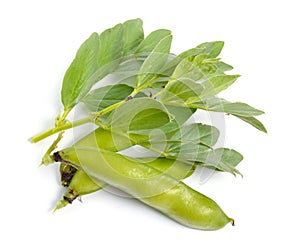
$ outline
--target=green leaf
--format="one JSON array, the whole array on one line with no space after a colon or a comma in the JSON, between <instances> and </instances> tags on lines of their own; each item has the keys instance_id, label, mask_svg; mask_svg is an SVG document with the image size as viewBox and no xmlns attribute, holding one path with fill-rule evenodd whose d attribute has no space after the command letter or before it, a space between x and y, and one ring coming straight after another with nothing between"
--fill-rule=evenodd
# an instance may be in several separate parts
<instances>
[{"instance_id":1,"label":"green leaf","mask_svg":"<svg viewBox=\"0 0 300 249\"><path fill-rule=\"evenodd\" d=\"M190 99L196 99L199 103L199 96L202 92L203 90L203 86L190 79L182 79L178 80L175 80L167 84L167 86L161 97L161 101L166 104L172 104L169 102L189 102Z\"/></svg>"},{"instance_id":2,"label":"green leaf","mask_svg":"<svg viewBox=\"0 0 300 249\"><path fill-rule=\"evenodd\" d=\"M172 133L165 133L160 136L155 136L151 137L150 143L141 143L142 146L151 144L148 148L160 153L163 155L182 161L196 161L196 155L201 152L209 150L216 142L219 135L219 131L214 127L208 125L204 125L199 123L193 123L195 124L185 125L174 129Z\"/></svg>"},{"instance_id":3,"label":"green leaf","mask_svg":"<svg viewBox=\"0 0 300 249\"><path fill-rule=\"evenodd\" d=\"M259 115L264 114L264 112L260 110L256 109L245 103L239 102L234 102L232 103L223 99L216 98L212 98L205 101L205 109L209 111L222 112L224 112L228 114L232 114L241 116L246 117L250 117Z\"/></svg>"},{"instance_id":4,"label":"green leaf","mask_svg":"<svg viewBox=\"0 0 300 249\"><path fill-rule=\"evenodd\" d=\"M127 55L135 50L141 42L142 42L144 38L143 23L141 19L132 19L134 20L129 20L124 23L123 26L123 39L124 43L123 52L123 56Z\"/></svg>"},{"instance_id":5,"label":"green leaf","mask_svg":"<svg viewBox=\"0 0 300 249\"><path fill-rule=\"evenodd\" d=\"M177 56L174 55L173 58L170 56L170 62L165 65L162 71L164 75L172 75L175 69L184 59L189 60L188 58L194 58L194 57L199 55L205 57L207 57L207 55L202 53L203 50L201 49L193 48L182 53ZM175 76L172 77L176 78Z\"/></svg>"},{"instance_id":6,"label":"green leaf","mask_svg":"<svg viewBox=\"0 0 300 249\"><path fill-rule=\"evenodd\" d=\"M184 162L193 162L197 161L197 155L201 152L207 151L209 148L201 144L187 143L182 143L170 140L167 145L172 144L172 147L168 146L165 147L167 147L165 152L163 153L168 157Z\"/></svg>"},{"instance_id":7,"label":"green leaf","mask_svg":"<svg viewBox=\"0 0 300 249\"><path fill-rule=\"evenodd\" d=\"M223 42L218 41L216 42L207 42L199 45L198 47L187 50L183 52L176 57L171 60L165 67L163 71L167 75L171 74L174 70L174 68L179 67L177 70L180 68L179 65L183 63L187 64L187 62L181 62L185 59L191 61L197 57L199 57L195 60L202 59L200 60L214 58L218 56L222 49L224 44ZM196 67L195 64L193 70L198 69L198 75L201 71L201 76L199 79L205 74L211 74L211 68L214 67L214 69L220 73L225 71L230 70L230 66L226 64L221 62L216 61L211 64L205 63L204 65ZM173 77L176 78L180 78L177 71ZM180 66L184 68L189 65L183 65ZM196 81L197 79L192 78ZM211 67L208 69L207 67ZM182 70L185 71L187 70Z\"/></svg>"},{"instance_id":8,"label":"green leaf","mask_svg":"<svg viewBox=\"0 0 300 249\"><path fill-rule=\"evenodd\" d=\"M109 74L116 70L122 61L123 57L124 41L123 37L124 33L123 24L118 24L112 28L106 30L101 33L99 37L100 40L98 56L98 69L92 77L91 77L86 85L86 90L81 94L83 98L92 87L95 83L102 79Z\"/></svg>"},{"instance_id":9,"label":"green leaf","mask_svg":"<svg viewBox=\"0 0 300 249\"><path fill-rule=\"evenodd\" d=\"M139 129L132 129L127 132L128 135L143 135L145 140L135 143L142 146L149 145L150 145L150 141L155 144L166 144L174 133L180 128L180 124L177 123L176 120L172 119L167 123L154 129L153 128Z\"/></svg>"},{"instance_id":10,"label":"green leaf","mask_svg":"<svg viewBox=\"0 0 300 249\"><path fill-rule=\"evenodd\" d=\"M147 36L140 44L136 50L135 52L136 54L141 53L148 53L152 52L155 48L160 42L162 40L167 37L171 35L171 31L164 29L160 29L155 31L154 31Z\"/></svg>"},{"instance_id":11,"label":"green leaf","mask_svg":"<svg viewBox=\"0 0 300 249\"><path fill-rule=\"evenodd\" d=\"M187 63L182 61L184 60L192 60L197 56L204 58L208 57L207 56L207 55L202 53L203 51L202 49L194 48L193 48L182 53L177 56L173 55L173 59L171 55L169 61L164 67L162 70L164 75L172 75L176 67L181 63ZM173 75L174 78L179 77ZM180 65L183 66L184 66L184 64Z\"/></svg>"},{"instance_id":12,"label":"green leaf","mask_svg":"<svg viewBox=\"0 0 300 249\"><path fill-rule=\"evenodd\" d=\"M187 50L183 52L178 55L179 58L184 59L188 57L193 57L199 55L203 55L204 53L203 54L203 49L199 48L194 48ZM207 56L206 53L205 55Z\"/></svg>"},{"instance_id":13,"label":"green leaf","mask_svg":"<svg viewBox=\"0 0 300 249\"><path fill-rule=\"evenodd\" d=\"M171 59L169 63L163 68L163 74L167 75L171 75L175 68L180 69L179 64L184 63L180 66L185 69L187 62L181 62L185 59L190 61L198 57L197 61L200 57L202 61L204 59L209 59L217 57L223 48L224 42L217 41L215 42L208 42L201 44L197 47L185 51ZM204 63L204 65L198 65L198 67L194 65L194 69L192 70L198 69L194 72L196 76L200 72L199 80L203 75L215 73L217 75L223 74L224 72L232 69L231 66L219 61L215 61L211 63ZM183 75L179 76L177 71L175 76L173 73L173 78L178 78ZM196 81L198 79L192 78Z\"/></svg>"},{"instance_id":14,"label":"green leaf","mask_svg":"<svg viewBox=\"0 0 300 249\"><path fill-rule=\"evenodd\" d=\"M170 114L179 125L181 125L189 119L193 114L196 110L197 109L193 109L185 107L173 106L169 105L165 105L165 106Z\"/></svg>"},{"instance_id":15,"label":"green leaf","mask_svg":"<svg viewBox=\"0 0 300 249\"><path fill-rule=\"evenodd\" d=\"M203 149L205 147L194 144L183 144L180 148L180 152L176 151L165 152L161 151L160 153L165 157L182 162L187 163L196 163L200 166L221 171L230 173L234 175L241 174L235 167L243 158L241 154L233 150L225 149L220 149L212 150ZM159 152L160 150L154 147L154 151ZM152 148L149 149L152 150Z\"/></svg>"},{"instance_id":16,"label":"green leaf","mask_svg":"<svg viewBox=\"0 0 300 249\"><path fill-rule=\"evenodd\" d=\"M199 123L194 123L194 124L183 126L171 137L169 141L167 141L168 145L165 152L171 155L176 158L182 158L180 159L190 160L195 159L195 155L201 151L205 151L212 147L217 142L219 135L218 129L212 126L206 125Z\"/></svg>"},{"instance_id":17,"label":"green leaf","mask_svg":"<svg viewBox=\"0 0 300 249\"><path fill-rule=\"evenodd\" d=\"M202 54L203 53L208 55L208 58L215 58L220 54L222 49L224 45L224 42L222 41L215 41L211 42L206 42L201 44L197 46L197 48L202 50Z\"/></svg>"},{"instance_id":18,"label":"green leaf","mask_svg":"<svg viewBox=\"0 0 300 249\"><path fill-rule=\"evenodd\" d=\"M197 155L197 161L199 162L204 166L212 167L222 171L228 172L234 174L232 175L238 174L242 175L241 174L236 168L237 165L243 160L243 156L238 152L232 149L223 148L219 148L211 151L202 152Z\"/></svg>"},{"instance_id":19,"label":"green leaf","mask_svg":"<svg viewBox=\"0 0 300 249\"><path fill-rule=\"evenodd\" d=\"M199 97L199 99L203 99L202 100L212 97L217 94L226 89L230 86L236 81L239 76L240 75L222 75L220 76L216 76L208 79L201 83L201 85L204 89Z\"/></svg>"},{"instance_id":20,"label":"green leaf","mask_svg":"<svg viewBox=\"0 0 300 249\"><path fill-rule=\"evenodd\" d=\"M225 103L221 105L212 107L212 109L210 110L217 111L221 110L223 109L226 113L231 114L235 114L241 116L247 117L251 116L255 116L259 115L264 114L264 112L260 110L256 109L245 103L239 102L235 102L233 103Z\"/></svg>"},{"instance_id":21,"label":"green leaf","mask_svg":"<svg viewBox=\"0 0 300 249\"><path fill-rule=\"evenodd\" d=\"M79 101L82 91L87 83L89 78L94 74L98 67L97 62L97 56L99 48L99 36L97 33L93 33L80 47L77 53L75 58L66 72L63 81L61 93L61 99L65 109L72 109Z\"/></svg>"},{"instance_id":22,"label":"green leaf","mask_svg":"<svg viewBox=\"0 0 300 249\"><path fill-rule=\"evenodd\" d=\"M112 28L106 30L100 34L100 46L98 56L98 61L99 67L100 67L107 64L112 62L117 59L121 58L123 54L123 28L122 24L118 24Z\"/></svg>"},{"instance_id":23,"label":"green leaf","mask_svg":"<svg viewBox=\"0 0 300 249\"><path fill-rule=\"evenodd\" d=\"M136 87L136 79L142 64L143 64L143 61L136 58L132 58L121 63L115 71L111 73L112 80L115 84L119 84L119 83L128 85L132 87Z\"/></svg>"},{"instance_id":24,"label":"green leaf","mask_svg":"<svg viewBox=\"0 0 300 249\"><path fill-rule=\"evenodd\" d=\"M215 65L217 69L217 73L224 73L224 72L232 70L233 68L232 66L221 61L218 61L214 62L214 64Z\"/></svg>"},{"instance_id":25,"label":"green leaf","mask_svg":"<svg viewBox=\"0 0 300 249\"><path fill-rule=\"evenodd\" d=\"M95 61L95 69L84 78L84 83L81 88L76 87L77 95L76 101L74 101L73 106L77 104L90 90L94 84L109 74L115 71L123 60L123 56L127 55L139 45L143 38L142 20L137 19L127 21L123 24L118 24L112 28L108 29L101 33L98 39L98 43L96 47L93 52L93 57L97 56L98 66ZM86 72L86 68L85 70L82 66L84 72ZM90 58L88 56L87 60Z\"/></svg>"},{"instance_id":26,"label":"green leaf","mask_svg":"<svg viewBox=\"0 0 300 249\"><path fill-rule=\"evenodd\" d=\"M257 119L253 117L246 117L237 115L233 115L248 123L259 130L263 132L267 133L267 130L261 122Z\"/></svg>"},{"instance_id":27,"label":"green leaf","mask_svg":"<svg viewBox=\"0 0 300 249\"><path fill-rule=\"evenodd\" d=\"M139 87L145 84L149 84L150 81L156 76L161 74L162 73L162 69L168 59L170 49L172 40L172 37L170 33L169 35L163 38L156 46L147 58L142 65L137 78L137 86Z\"/></svg>"},{"instance_id":28,"label":"green leaf","mask_svg":"<svg viewBox=\"0 0 300 249\"><path fill-rule=\"evenodd\" d=\"M204 167L211 168L230 173L234 175L241 174L235 167L243 160L243 156L238 152L232 149L223 148L219 148L214 150L203 150L203 147L196 144L189 143L187 144L182 144L179 152L175 150L174 152L172 151L165 152L159 148L154 148L154 151L158 152L166 157L171 159L175 159L182 162L188 163L195 162ZM149 149L152 150L152 148Z\"/></svg>"},{"instance_id":29,"label":"green leaf","mask_svg":"<svg viewBox=\"0 0 300 249\"><path fill-rule=\"evenodd\" d=\"M199 123L194 123L192 124L183 126L176 132L172 138L172 140L177 140L182 142L183 143L190 143L203 144L207 146L208 147L212 147L217 141L219 136L219 132L217 128L213 126L203 124Z\"/></svg>"},{"instance_id":30,"label":"green leaf","mask_svg":"<svg viewBox=\"0 0 300 249\"><path fill-rule=\"evenodd\" d=\"M180 56L177 57L184 58L192 56L196 56L201 54L205 54L207 57L208 58L216 58L220 53L224 45L224 42L222 41L215 41L211 42L206 42L201 44L196 47L185 51L178 55Z\"/></svg>"},{"instance_id":31,"label":"green leaf","mask_svg":"<svg viewBox=\"0 0 300 249\"><path fill-rule=\"evenodd\" d=\"M147 135L152 142L157 144L160 143L166 144L166 140L171 139L175 132L179 130L180 128L188 118L190 118L193 113L194 113L196 109L190 109L185 107L181 107L165 105L166 108L168 112L172 118L169 123L163 126L159 127L159 129L153 130L152 129L151 134L149 134L149 130L145 130L131 131L128 133L132 134ZM143 144L139 144L141 145L145 145L144 141ZM148 142L145 144L149 144Z\"/></svg>"},{"instance_id":32,"label":"green leaf","mask_svg":"<svg viewBox=\"0 0 300 249\"><path fill-rule=\"evenodd\" d=\"M125 99L130 95L133 90L133 88L129 86L123 84L120 84L116 85L111 85L102 87L92 91L85 97L81 100L91 112L97 112L109 106L121 101Z\"/></svg>"},{"instance_id":33,"label":"green leaf","mask_svg":"<svg viewBox=\"0 0 300 249\"><path fill-rule=\"evenodd\" d=\"M167 124L170 120L168 115L164 112L157 110L159 109L153 108L149 108L139 112L131 121L129 128L129 130L145 130L154 129L162 126L162 124Z\"/></svg>"},{"instance_id":34,"label":"green leaf","mask_svg":"<svg viewBox=\"0 0 300 249\"><path fill-rule=\"evenodd\" d=\"M204 59L205 59L206 55L199 55L195 57L188 57L180 62L175 69L171 77L173 79L188 78L196 81L202 78L204 74L203 73L201 69L201 64Z\"/></svg>"},{"instance_id":35,"label":"green leaf","mask_svg":"<svg viewBox=\"0 0 300 249\"><path fill-rule=\"evenodd\" d=\"M162 127L170 122L170 117L168 112L166 108L159 102L150 98L142 98L144 97L130 100L115 109L110 121L110 124L112 132L123 132L127 133L131 131L142 130L149 130L149 132L154 129Z\"/></svg>"},{"instance_id":36,"label":"green leaf","mask_svg":"<svg viewBox=\"0 0 300 249\"><path fill-rule=\"evenodd\" d=\"M157 80L152 83L149 87L149 88L159 90L159 91L163 89L167 84L168 82L168 78L158 78Z\"/></svg>"},{"instance_id":37,"label":"green leaf","mask_svg":"<svg viewBox=\"0 0 300 249\"><path fill-rule=\"evenodd\" d=\"M85 41L78 51L74 60L65 75L62 90L62 99L65 109L70 109L76 105L90 90L95 83L118 68L119 64L122 62L122 58L133 50L139 45L143 38L142 20L138 19L130 20L122 24L118 24L112 28L106 30L99 35L94 32L89 39Z\"/></svg>"},{"instance_id":38,"label":"green leaf","mask_svg":"<svg viewBox=\"0 0 300 249\"><path fill-rule=\"evenodd\" d=\"M194 82L203 76L203 68L200 67L202 58L197 56L197 57L190 59L186 59L181 62L176 68L173 74L172 78L176 78L177 80L170 81L167 85L162 95L161 100L166 104L169 102L183 102L189 104L200 102L208 98L212 97L228 87L240 76L238 75L222 75L214 76L210 78L205 80L201 83Z\"/></svg>"}]
</instances>

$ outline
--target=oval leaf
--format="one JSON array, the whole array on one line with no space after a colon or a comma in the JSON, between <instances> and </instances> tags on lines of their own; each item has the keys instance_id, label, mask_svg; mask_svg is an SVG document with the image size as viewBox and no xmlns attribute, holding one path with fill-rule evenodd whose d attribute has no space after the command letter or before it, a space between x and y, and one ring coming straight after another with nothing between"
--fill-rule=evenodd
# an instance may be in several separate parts
<instances>
[{"instance_id":1,"label":"oval leaf","mask_svg":"<svg viewBox=\"0 0 300 249\"><path fill-rule=\"evenodd\" d=\"M223 75L219 76L215 76L206 80L200 84L202 85L204 89L200 96L198 97L203 100L212 97L217 94L226 89L230 86L236 81L239 76L240 75Z\"/></svg>"},{"instance_id":2,"label":"oval leaf","mask_svg":"<svg viewBox=\"0 0 300 249\"><path fill-rule=\"evenodd\" d=\"M156 46L151 52L149 56L147 58L142 65L137 78L137 84L135 84L139 87L145 84L148 84L156 75L160 75L162 73L162 69L166 63L168 59L172 40L172 37L170 33L169 35L163 38Z\"/></svg>"},{"instance_id":3,"label":"oval leaf","mask_svg":"<svg viewBox=\"0 0 300 249\"><path fill-rule=\"evenodd\" d=\"M166 108L159 102L150 98L141 97L141 98L132 99L123 104L119 107L115 109L110 120L110 124L112 132L123 132L127 133L131 131L142 130L149 130L150 133L152 129L162 127L170 122L170 117L168 112Z\"/></svg>"},{"instance_id":4,"label":"oval leaf","mask_svg":"<svg viewBox=\"0 0 300 249\"><path fill-rule=\"evenodd\" d=\"M81 92L90 77L94 74L98 67L97 60L97 56L99 48L99 36L97 33L93 33L80 47L77 53L75 58L66 72L63 81L61 93L61 99L65 109L70 109L78 103Z\"/></svg>"},{"instance_id":5,"label":"oval leaf","mask_svg":"<svg viewBox=\"0 0 300 249\"><path fill-rule=\"evenodd\" d=\"M253 107L245 103L239 102L230 102L224 99L220 99L220 98L215 97L213 98L207 99L204 103L204 108L209 111L221 112L225 112L227 114L240 115L238 116L250 117L259 115L264 114L264 112Z\"/></svg>"},{"instance_id":6,"label":"oval leaf","mask_svg":"<svg viewBox=\"0 0 300 249\"><path fill-rule=\"evenodd\" d=\"M215 41L211 42L206 42L201 44L197 46L197 48L202 50L202 54L203 53L208 55L208 58L215 58L220 54L222 49L224 45L224 42L222 41Z\"/></svg>"},{"instance_id":7,"label":"oval leaf","mask_svg":"<svg viewBox=\"0 0 300 249\"><path fill-rule=\"evenodd\" d=\"M237 115L233 115L248 123L259 130L263 132L267 133L267 130L261 122L257 119L253 117L246 117Z\"/></svg>"},{"instance_id":8,"label":"oval leaf","mask_svg":"<svg viewBox=\"0 0 300 249\"><path fill-rule=\"evenodd\" d=\"M143 40L144 38L143 23L141 19L132 19L134 20L129 20L123 23L123 40L124 44L123 49L123 56L127 55L134 51L137 47Z\"/></svg>"},{"instance_id":9,"label":"oval leaf","mask_svg":"<svg viewBox=\"0 0 300 249\"><path fill-rule=\"evenodd\" d=\"M150 33L140 44L136 50L135 52L136 54L143 53L148 53L153 51L160 41L171 34L172 33L168 30L164 29L160 29Z\"/></svg>"},{"instance_id":10,"label":"oval leaf","mask_svg":"<svg viewBox=\"0 0 300 249\"><path fill-rule=\"evenodd\" d=\"M199 101L199 95L202 93L203 89L202 85L195 82L195 81L188 79L179 79L181 80L176 80L169 83L165 89L162 95L161 100L163 103L167 104L171 102L189 102L190 99L194 99L198 101Z\"/></svg>"},{"instance_id":11,"label":"oval leaf","mask_svg":"<svg viewBox=\"0 0 300 249\"><path fill-rule=\"evenodd\" d=\"M100 34L100 46L98 54L98 61L99 67L100 67L109 63L123 56L123 28L122 24L118 24L112 28L106 30Z\"/></svg>"},{"instance_id":12,"label":"oval leaf","mask_svg":"<svg viewBox=\"0 0 300 249\"><path fill-rule=\"evenodd\" d=\"M111 85L99 88L90 92L87 96L82 99L82 101L91 112L97 112L109 106L121 101L125 99L130 95L133 90L133 88L127 85L121 84L117 84L119 85Z\"/></svg>"},{"instance_id":13,"label":"oval leaf","mask_svg":"<svg viewBox=\"0 0 300 249\"><path fill-rule=\"evenodd\" d=\"M228 172L234 174L232 175L239 174L241 173L235 167L243 160L243 156L238 152L232 149L223 148L219 148L211 151L203 152L199 153L196 160L202 164L204 166L212 167L222 171Z\"/></svg>"}]
</instances>

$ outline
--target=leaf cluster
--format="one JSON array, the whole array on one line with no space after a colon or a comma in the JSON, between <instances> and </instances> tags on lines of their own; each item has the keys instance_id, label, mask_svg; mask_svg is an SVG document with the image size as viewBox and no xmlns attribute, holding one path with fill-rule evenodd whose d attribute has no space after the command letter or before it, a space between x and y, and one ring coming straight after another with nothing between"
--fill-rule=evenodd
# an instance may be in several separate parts
<instances>
[{"instance_id":1,"label":"leaf cluster","mask_svg":"<svg viewBox=\"0 0 300 249\"><path fill-rule=\"evenodd\" d=\"M164 29L155 30L145 38L141 19L133 19L106 30L100 34L94 33L81 45L74 59L64 77L61 92L61 100L66 113L72 110L77 104L82 103L88 108L87 116L92 116L95 123L114 132L123 134L136 144L156 152L161 156L220 170L236 174L240 172L235 168L243 158L240 153L232 149L215 147L220 133L217 128L208 124L186 122L197 109L213 112L220 112L234 116L250 124L261 131L266 132L265 126L255 117L265 113L243 102L231 102L217 96L218 94L230 87L240 76L227 74L233 67L224 62L218 57L224 45L222 41L206 42L185 51L177 55L170 52L172 39L171 31ZM95 84L106 76L110 76L112 80L110 85ZM143 139L137 139L141 135Z\"/></svg>"}]
</instances>

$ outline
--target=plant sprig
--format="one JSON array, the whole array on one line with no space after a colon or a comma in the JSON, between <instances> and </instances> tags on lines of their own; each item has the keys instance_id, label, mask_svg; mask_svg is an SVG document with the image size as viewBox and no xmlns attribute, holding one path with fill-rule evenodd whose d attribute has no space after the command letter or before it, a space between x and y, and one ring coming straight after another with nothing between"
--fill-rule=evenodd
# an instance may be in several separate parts
<instances>
[{"instance_id":1,"label":"plant sprig","mask_svg":"<svg viewBox=\"0 0 300 249\"><path fill-rule=\"evenodd\" d=\"M208 139L214 141L203 141L203 136L197 136L197 132L202 133L205 126L198 124L194 126L187 126L183 123L198 109L215 112L221 112L235 116L264 132L267 130L256 117L264 112L241 102L232 102L216 97L219 93L225 90L237 80L240 75L228 75L227 72L233 67L223 62L218 57L225 43L218 41L203 43L178 55L170 53L172 38L171 31L164 29L156 30L144 38L144 33L141 19L133 19L106 30L100 34L94 33L81 45L74 59L64 77L61 92L61 101L63 105L63 113L56 119L54 127L31 138L31 142L37 142L58 132L58 136L43 156L42 163L46 165L52 162L51 155L59 142L63 137L63 131L91 122L113 132L126 134L133 142L133 134L142 134L148 137L148 141L139 142L141 145L160 154L165 157L195 162L235 174L240 172L234 167L243 159L237 151L224 148L214 149L215 137L215 133L208 133ZM85 104L88 110L86 117L72 122L67 120L68 114L80 103ZM108 86L102 86L95 88L95 84L108 75L115 76L122 73L123 77L120 81ZM160 128L166 135L165 140L153 138L153 128ZM178 131L191 132L195 139L188 140L178 135ZM157 145L162 143L166 145L165 149L158 149ZM130 115L134 110L138 113L137 117ZM212 132L215 127L208 126ZM194 132L190 127L197 127ZM125 126L120 125L125 122Z\"/></svg>"}]
</instances>

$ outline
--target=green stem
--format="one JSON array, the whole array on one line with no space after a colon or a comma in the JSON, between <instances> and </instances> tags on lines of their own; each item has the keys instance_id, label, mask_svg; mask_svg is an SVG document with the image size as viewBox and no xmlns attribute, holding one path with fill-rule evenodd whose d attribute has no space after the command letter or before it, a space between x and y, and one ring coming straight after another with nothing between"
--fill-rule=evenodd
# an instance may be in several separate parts
<instances>
[{"instance_id":1,"label":"green stem","mask_svg":"<svg viewBox=\"0 0 300 249\"><path fill-rule=\"evenodd\" d=\"M140 91L150 86L155 80L159 78L159 77L160 76L156 75L152 77L149 81L144 84L140 86L137 86L134 90L131 95L133 97Z\"/></svg>"},{"instance_id":2,"label":"green stem","mask_svg":"<svg viewBox=\"0 0 300 249\"><path fill-rule=\"evenodd\" d=\"M72 109L68 108L69 109L64 109L64 111L60 118L61 121L64 121L69 113Z\"/></svg>"},{"instance_id":3,"label":"green stem","mask_svg":"<svg viewBox=\"0 0 300 249\"><path fill-rule=\"evenodd\" d=\"M79 126L86 123L92 122L90 117L86 118L84 118L76 121L67 123L58 127L55 127L39 134L35 136L30 139L31 142L36 143L52 135L62 131L67 130L74 127Z\"/></svg>"},{"instance_id":4,"label":"green stem","mask_svg":"<svg viewBox=\"0 0 300 249\"><path fill-rule=\"evenodd\" d=\"M59 132L67 130L87 123L92 122L99 117L115 109L121 105L126 101L124 100L110 106L95 114L94 119L93 121L90 117L89 117L78 120L73 122L69 122L63 125L50 129L35 136L30 139L31 142L36 143L50 136ZM201 109L206 110L206 108L201 106L176 102L167 102L162 104L184 107Z\"/></svg>"},{"instance_id":5,"label":"green stem","mask_svg":"<svg viewBox=\"0 0 300 249\"><path fill-rule=\"evenodd\" d=\"M201 106L193 104L178 102L162 102L164 105L168 105L181 107L185 107L189 108L198 109L206 110L208 109L204 106Z\"/></svg>"},{"instance_id":6,"label":"green stem","mask_svg":"<svg viewBox=\"0 0 300 249\"><path fill-rule=\"evenodd\" d=\"M89 117L78 120L73 122L69 122L65 124L57 126L53 128L39 134L31 138L30 141L34 143L38 142L50 136L59 132L67 130L74 127L79 126L86 123L91 122L95 122L96 119L101 116L113 110L125 102L125 100L123 100L108 107L104 109L99 112L95 113L92 118Z\"/></svg>"},{"instance_id":7,"label":"green stem","mask_svg":"<svg viewBox=\"0 0 300 249\"><path fill-rule=\"evenodd\" d=\"M54 163L54 160L52 156L51 155L52 151L54 151L56 149L59 142L62 139L64 131L61 131L58 135L57 139L55 140L49 148L44 155L42 159L42 163L40 164L48 165Z\"/></svg>"},{"instance_id":8,"label":"green stem","mask_svg":"<svg viewBox=\"0 0 300 249\"><path fill-rule=\"evenodd\" d=\"M128 100L123 100L121 101L116 103L100 111L95 113L94 116L94 120L95 120L101 116L115 109L125 103ZM155 76L146 83L139 87L137 87L133 90L129 96L133 98L134 96L142 90L146 88L158 78L158 76Z\"/></svg>"},{"instance_id":9,"label":"green stem","mask_svg":"<svg viewBox=\"0 0 300 249\"><path fill-rule=\"evenodd\" d=\"M81 119L71 123L62 124L70 110L66 109L60 118L59 117L56 123L56 127L53 128L39 134L35 136L30 139L31 142L36 143L50 136L59 132L64 131L77 126L90 122L95 122L96 124L96 120L101 116L115 109L120 106L124 103L126 102L126 100L122 100L122 101L116 103L98 112L94 113L93 117L91 119L90 117ZM153 78L146 83L140 87L136 87L133 91L130 96L133 97L140 91L147 87L158 78L158 76L154 76Z\"/></svg>"},{"instance_id":10,"label":"green stem","mask_svg":"<svg viewBox=\"0 0 300 249\"><path fill-rule=\"evenodd\" d=\"M164 89L160 91L153 95L152 98L154 99L161 95L164 91Z\"/></svg>"},{"instance_id":11,"label":"green stem","mask_svg":"<svg viewBox=\"0 0 300 249\"><path fill-rule=\"evenodd\" d=\"M95 121L98 117L99 117L115 109L124 103L125 103L125 100L123 100L121 101L116 103L100 111L95 113L94 116Z\"/></svg>"}]
</instances>

